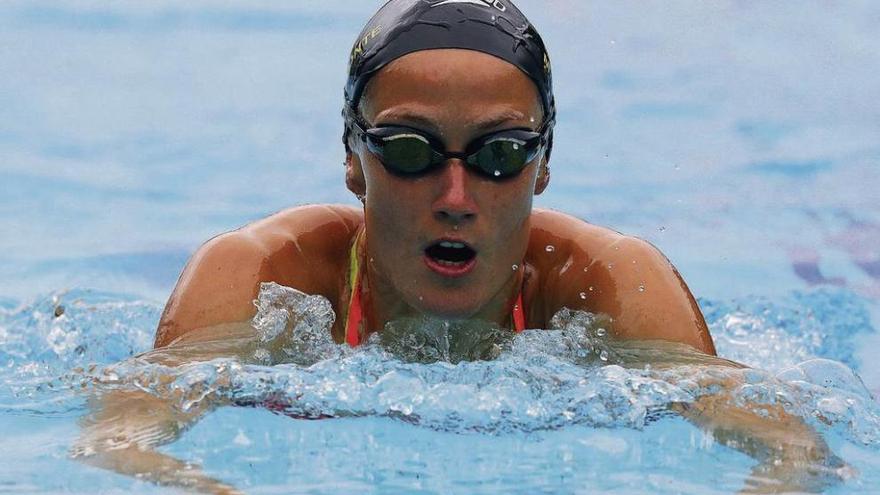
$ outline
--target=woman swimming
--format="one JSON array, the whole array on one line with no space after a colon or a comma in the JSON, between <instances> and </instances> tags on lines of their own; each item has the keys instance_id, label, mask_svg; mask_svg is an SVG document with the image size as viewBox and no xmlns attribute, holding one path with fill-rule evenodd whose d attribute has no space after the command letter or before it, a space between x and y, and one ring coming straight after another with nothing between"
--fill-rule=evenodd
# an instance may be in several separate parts
<instances>
[{"instance_id":1,"label":"woman swimming","mask_svg":"<svg viewBox=\"0 0 880 495\"><path fill-rule=\"evenodd\" d=\"M263 283L272 282L328 299L338 317L331 330L334 341L355 346L399 322L425 319L456 324L475 323L517 331L527 328L548 328L552 317L564 307L607 316L615 339L650 343L671 363L688 359L719 366L736 366L714 358L715 348L698 305L673 265L650 244L554 211L532 209L533 198L548 188L556 111L550 61L539 33L509 0L391 0L368 22L352 50L344 109L345 178L348 189L363 203L362 209L323 204L290 209L209 241L192 257L167 304L149 359L165 363L250 354L255 300ZM103 451L101 465L124 472L131 465L157 482L217 491L232 489L192 472L178 481L174 473L186 467L149 449L176 437L180 430L219 403L181 412L148 395L106 398L80 443L94 447L105 438L143 438L147 427L125 409L153 411L152 420L174 425L171 433L150 435L142 445ZM747 409L720 396L670 407L707 429L723 433L746 452L784 452L767 458L772 470L794 470L832 457L824 443L812 430L780 408ZM719 391L731 384L719 379Z\"/></svg>"}]
</instances>

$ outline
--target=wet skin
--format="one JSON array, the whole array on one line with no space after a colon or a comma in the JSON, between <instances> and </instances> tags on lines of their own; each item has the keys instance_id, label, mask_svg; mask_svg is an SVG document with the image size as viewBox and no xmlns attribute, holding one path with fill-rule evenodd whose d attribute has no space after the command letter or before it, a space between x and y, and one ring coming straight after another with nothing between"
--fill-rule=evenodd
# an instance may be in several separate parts
<instances>
[{"instance_id":1,"label":"wet skin","mask_svg":"<svg viewBox=\"0 0 880 495\"><path fill-rule=\"evenodd\" d=\"M368 331L376 332L393 320L424 316L455 320L482 320L509 327L512 302L522 288L528 328L548 328L550 318L563 307L605 314L614 319L610 330L634 349L647 349L670 367L701 362L686 348L657 340L685 344L712 356L716 351L701 313L688 288L669 261L650 244L554 211L532 209L533 196L542 193L549 183L548 165L539 157L515 177L500 183L478 176L456 159L450 159L438 171L414 180L394 176L356 139L351 140L345 166L347 187L365 202L363 209L329 204L289 209L206 242L190 260L165 308L156 336L156 350L140 358L173 365L205 359L252 356L254 336L250 322L261 283L270 281L328 298L337 314L332 337L341 344L351 293L348 284L349 252L363 231L366 243L359 247L365 266L364 297ZM537 129L543 117L536 89L525 75L509 64L482 53L457 50L437 50L406 55L382 70L368 86L361 113L370 125L406 125L436 136L449 151L462 151L470 141L491 132L516 128ZM752 492L811 491L814 465L833 467L833 457L821 437L778 405L745 408L724 393L669 406L723 442L760 460ZM189 417L182 417L171 399L122 392L105 396L92 421L86 423L80 444L96 451L95 464L124 474L144 476L158 483L233 494L235 490L152 449L181 435L183 425L220 404L209 404ZM465 241L476 253L473 264L453 275L426 259L426 247L439 240ZM718 383L701 384L731 391L742 384L742 378L733 377ZM127 450L107 449L107 435L129 443ZM708 365L739 366L700 354ZM150 414L118 414L133 408ZM687 355L687 362L676 362L675 355Z\"/></svg>"},{"instance_id":2,"label":"wet skin","mask_svg":"<svg viewBox=\"0 0 880 495\"><path fill-rule=\"evenodd\" d=\"M476 175L457 159L451 159L437 171L416 179L392 176L355 136L346 160L346 184L353 193L364 198L364 209L336 206L309 206L288 210L207 242L191 259L167 305L156 336L156 347L165 346L192 330L248 320L256 313L252 303L261 282L272 281L329 298L338 315L333 334L341 343L350 292L348 286L349 251L359 230L367 229L363 260L367 267L364 285L368 329L375 332L394 319L424 315L449 320L481 320L509 326L511 305L522 287L528 328L546 328L551 316L562 307L607 314L615 320L613 330L620 338L681 342L713 355L715 349L700 311L684 282L666 258L649 244L556 212L531 209L534 195L542 193L550 180L543 154L515 177L499 182ZM412 53L389 64L370 82L360 111L371 126L405 125L438 137L449 151L462 151L470 141L489 133L510 129L538 129L544 116L536 88L526 76L509 63L479 52L460 50L435 50ZM473 266L455 276L443 273L426 258L425 248L443 239L467 243L477 253Z\"/></svg>"}]
</instances>

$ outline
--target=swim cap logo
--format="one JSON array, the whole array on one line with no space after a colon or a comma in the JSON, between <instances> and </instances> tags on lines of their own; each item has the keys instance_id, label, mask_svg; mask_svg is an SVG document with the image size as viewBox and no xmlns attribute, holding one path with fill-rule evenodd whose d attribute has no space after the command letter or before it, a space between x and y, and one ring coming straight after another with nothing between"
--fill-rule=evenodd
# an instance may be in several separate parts
<instances>
[{"instance_id":1,"label":"swim cap logo","mask_svg":"<svg viewBox=\"0 0 880 495\"><path fill-rule=\"evenodd\" d=\"M444 5L451 4L461 3L472 4L482 6L489 6L493 7L502 12L506 12L506 6L498 0L445 0L433 5L432 4L432 8Z\"/></svg>"},{"instance_id":2,"label":"swim cap logo","mask_svg":"<svg viewBox=\"0 0 880 495\"><path fill-rule=\"evenodd\" d=\"M381 32L382 26L377 26L367 32L362 39L358 40L353 49L350 58L350 64L353 64L356 59L364 54L368 44L376 38Z\"/></svg>"}]
</instances>

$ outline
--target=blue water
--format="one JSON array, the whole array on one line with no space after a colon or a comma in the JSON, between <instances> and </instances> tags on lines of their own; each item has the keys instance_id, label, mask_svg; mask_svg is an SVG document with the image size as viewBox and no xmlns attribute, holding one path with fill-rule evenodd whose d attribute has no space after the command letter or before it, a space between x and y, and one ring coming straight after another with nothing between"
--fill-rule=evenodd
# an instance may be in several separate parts
<instances>
[{"instance_id":1,"label":"blue water","mask_svg":"<svg viewBox=\"0 0 880 495\"><path fill-rule=\"evenodd\" d=\"M719 443L677 416L656 413L663 394L695 394L680 378L557 353L559 332L527 337L491 363L405 363L376 349L355 355L321 346L315 366L212 363L172 371L119 362L149 349L160 310L188 256L207 238L291 205L327 202L356 204L342 182L339 112L348 46L378 2L170 2L36 2L12 0L0 7L0 305L0 490L16 493L164 493L168 490L69 460L89 394L108 386L107 372L129 387L138 376L172 375L185 391L196 382L212 390L227 379L236 385L217 392L226 401L307 392L308 410L289 410L346 417L303 422L259 408L221 407L160 450L203 467L206 473L250 493L603 493L733 493L742 487L756 461ZM872 493L880 483L880 367L874 357L880 320L880 107L875 102L880 90L880 6L871 1L782 3L598 2L520 0L551 48L560 113L550 189L535 202L650 240L673 261L700 300L722 356L761 369L752 388L735 391L755 398L778 394L824 436L833 451L860 474L827 490L832 493Z\"/></svg>"}]
</instances>

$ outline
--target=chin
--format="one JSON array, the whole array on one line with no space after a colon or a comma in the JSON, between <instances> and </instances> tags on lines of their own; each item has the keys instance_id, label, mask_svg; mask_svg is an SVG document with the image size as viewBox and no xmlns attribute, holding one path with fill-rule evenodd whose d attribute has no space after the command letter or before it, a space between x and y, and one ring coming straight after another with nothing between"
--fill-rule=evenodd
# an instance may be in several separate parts
<instances>
[{"instance_id":1,"label":"chin","mask_svg":"<svg viewBox=\"0 0 880 495\"><path fill-rule=\"evenodd\" d=\"M444 297L441 293L432 298L416 299L416 304L413 305L419 312L427 316L439 319L448 320L468 320L478 313L482 306L475 304L475 298L466 296L465 294L457 294L453 297Z\"/></svg>"}]
</instances>

